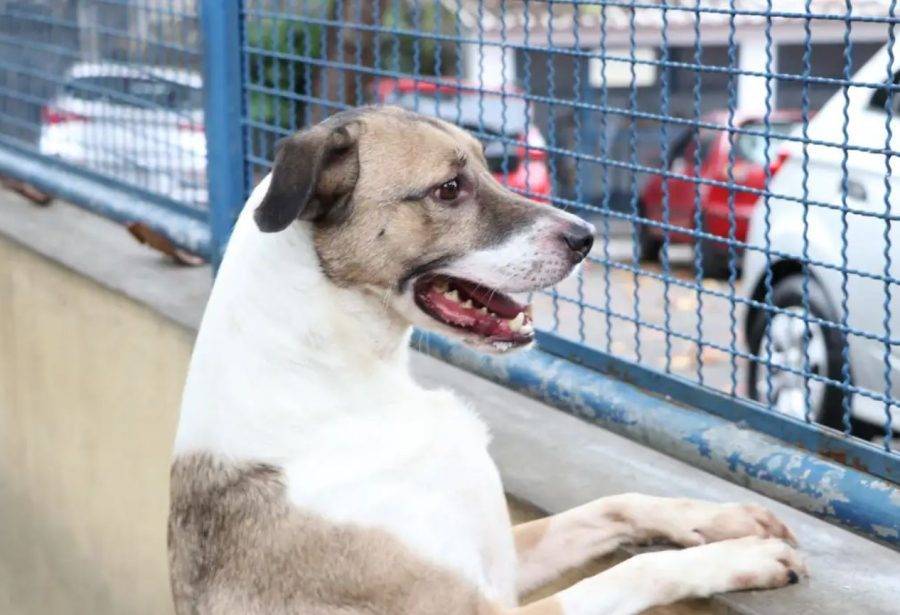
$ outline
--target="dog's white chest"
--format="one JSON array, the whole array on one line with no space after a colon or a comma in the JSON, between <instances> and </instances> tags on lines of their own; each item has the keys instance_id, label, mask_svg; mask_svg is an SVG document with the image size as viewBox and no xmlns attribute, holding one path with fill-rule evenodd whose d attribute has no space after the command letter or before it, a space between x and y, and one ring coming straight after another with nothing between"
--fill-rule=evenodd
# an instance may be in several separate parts
<instances>
[{"instance_id":1,"label":"dog's white chest","mask_svg":"<svg viewBox=\"0 0 900 615\"><path fill-rule=\"evenodd\" d=\"M337 420L317 429L306 444L307 453L285 465L289 498L296 507L321 515L331 521L387 530L424 560L451 570L480 588L486 596L502 603L515 603L515 555L506 505L498 472L486 450L487 438L483 425L466 408L452 407L457 403L444 393L428 393L388 414L364 413L349 420Z\"/></svg>"}]
</instances>

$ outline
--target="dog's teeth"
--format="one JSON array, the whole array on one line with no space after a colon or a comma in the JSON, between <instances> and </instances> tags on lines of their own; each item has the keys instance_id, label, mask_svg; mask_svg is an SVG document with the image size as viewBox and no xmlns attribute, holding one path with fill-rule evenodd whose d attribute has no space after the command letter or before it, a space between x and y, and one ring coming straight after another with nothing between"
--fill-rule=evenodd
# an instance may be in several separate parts
<instances>
[{"instance_id":1,"label":"dog's teeth","mask_svg":"<svg viewBox=\"0 0 900 615\"><path fill-rule=\"evenodd\" d=\"M482 307L478 310L479 312L480 313L486 315L488 314L488 311L486 307Z\"/></svg>"},{"instance_id":2,"label":"dog's teeth","mask_svg":"<svg viewBox=\"0 0 900 615\"><path fill-rule=\"evenodd\" d=\"M443 296L450 300L455 302L459 302L459 296L457 291L455 290L451 290L453 291L445 292Z\"/></svg>"},{"instance_id":3,"label":"dog's teeth","mask_svg":"<svg viewBox=\"0 0 900 615\"><path fill-rule=\"evenodd\" d=\"M466 300L465 302L461 304L463 308L473 308L473 304L471 300Z\"/></svg>"},{"instance_id":4,"label":"dog's teeth","mask_svg":"<svg viewBox=\"0 0 900 615\"><path fill-rule=\"evenodd\" d=\"M520 312L516 317L508 321L510 329L514 332L519 332L524 324L525 316L524 312Z\"/></svg>"},{"instance_id":5,"label":"dog's teeth","mask_svg":"<svg viewBox=\"0 0 900 615\"><path fill-rule=\"evenodd\" d=\"M532 324L528 323L524 324L523 324L519 331L521 333L527 335L529 335L534 332L534 328L533 328Z\"/></svg>"}]
</instances>

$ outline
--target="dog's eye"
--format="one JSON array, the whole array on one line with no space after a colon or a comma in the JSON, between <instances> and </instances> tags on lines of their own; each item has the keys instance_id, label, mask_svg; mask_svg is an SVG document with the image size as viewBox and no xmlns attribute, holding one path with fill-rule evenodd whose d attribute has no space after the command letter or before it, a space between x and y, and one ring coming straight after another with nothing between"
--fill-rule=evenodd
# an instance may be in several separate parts
<instances>
[{"instance_id":1,"label":"dog's eye","mask_svg":"<svg viewBox=\"0 0 900 615\"><path fill-rule=\"evenodd\" d=\"M439 186L435 191L435 196L438 200L449 202L454 201L459 197L460 189L460 183L459 178L455 178L448 181Z\"/></svg>"}]
</instances>

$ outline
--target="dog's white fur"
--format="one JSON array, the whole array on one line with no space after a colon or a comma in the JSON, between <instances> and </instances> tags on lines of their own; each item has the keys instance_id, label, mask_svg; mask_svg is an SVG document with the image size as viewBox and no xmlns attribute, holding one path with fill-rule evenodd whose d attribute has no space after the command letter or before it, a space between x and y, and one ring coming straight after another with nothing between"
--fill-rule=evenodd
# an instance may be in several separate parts
<instances>
[{"instance_id":1,"label":"dog's white fur","mask_svg":"<svg viewBox=\"0 0 900 615\"><path fill-rule=\"evenodd\" d=\"M309 223L295 223L283 232L263 234L251 218L268 187L268 177L254 190L236 226L201 327L183 399L175 456L209 452L226 461L270 462L283 469L291 504L330 520L386 530L425 560L458 574L499 607L514 608L519 593L551 578L554 574L629 541L662 537L686 545L749 535L757 538L732 540L681 551L640 556L562 592L555 601L527 613L628 613L686 596L740 588L784 584L785 567L802 568L785 543L767 537L787 532L760 509L638 496L602 499L559 516L534 529L536 538L526 548L514 543L499 475L487 452L488 434L479 417L449 392L424 390L413 381L407 369L408 323L383 307L381 296L337 287L320 270ZM485 281L503 264L534 257L535 243L516 238L486 254L475 254L457 265L465 272Z\"/></svg>"},{"instance_id":2,"label":"dog's white fur","mask_svg":"<svg viewBox=\"0 0 900 615\"><path fill-rule=\"evenodd\" d=\"M565 277L572 271L571 261L560 251L554 230L565 223L585 224L578 217L560 210L553 210L553 216L540 219L523 231L514 235L499 245L463 255L453 263L452 273L461 278L478 280L482 285L509 293L529 292Z\"/></svg>"},{"instance_id":3,"label":"dog's white fur","mask_svg":"<svg viewBox=\"0 0 900 615\"><path fill-rule=\"evenodd\" d=\"M428 560L458 572L499 603L515 604L515 554L499 475L486 450L488 435L480 419L448 392L424 390L410 378L407 365L408 327L389 318L376 297L336 287L321 273L307 224L296 224L281 233L263 234L257 230L251 215L268 188L268 179L255 189L235 229L199 334L184 395L175 453L211 452L230 460L272 461L285 469L291 502L304 510L319 513L328 519L387 529ZM441 519L440 532L431 525L410 523L410 510L429 511L418 518Z\"/></svg>"}]
</instances>

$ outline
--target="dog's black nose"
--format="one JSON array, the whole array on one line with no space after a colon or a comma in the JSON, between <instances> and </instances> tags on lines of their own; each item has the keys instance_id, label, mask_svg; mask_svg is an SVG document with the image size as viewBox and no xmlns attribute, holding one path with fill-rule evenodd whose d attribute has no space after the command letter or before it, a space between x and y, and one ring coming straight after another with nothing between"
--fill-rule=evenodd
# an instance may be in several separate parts
<instances>
[{"instance_id":1,"label":"dog's black nose","mask_svg":"<svg viewBox=\"0 0 900 615\"><path fill-rule=\"evenodd\" d=\"M593 228L589 225L573 225L562 234L562 238L572 252L572 257L575 263L581 262L587 256L590 251L594 241Z\"/></svg>"}]
</instances>

